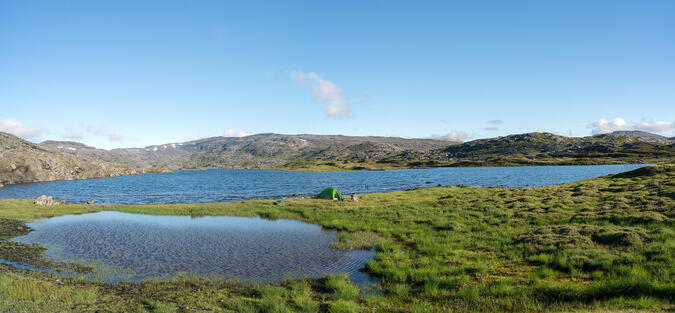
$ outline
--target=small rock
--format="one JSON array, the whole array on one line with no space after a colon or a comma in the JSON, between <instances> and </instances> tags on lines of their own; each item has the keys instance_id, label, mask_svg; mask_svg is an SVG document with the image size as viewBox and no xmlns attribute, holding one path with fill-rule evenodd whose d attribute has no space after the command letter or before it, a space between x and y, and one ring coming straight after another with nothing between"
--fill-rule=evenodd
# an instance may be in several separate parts
<instances>
[{"instance_id":1,"label":"small rock","mask_svg":"<svg viewBox=\"0 0 675 313\"><path fill-rule=\"evenodd\" d=\"M88 199L86 203L90 205L94 204L94 199Z\"/></svg>"},{"instance_id":2,"label":"small rock","mask_svg":"<svg viewBox=\"0 0 675 313\"><path fill-rule=\"evenodd\" d=\"M47 196L46 195L42 195L39 197L35 199L34 204L39 205L46 205L47 200Z\"/></svg>"}]
</instances>

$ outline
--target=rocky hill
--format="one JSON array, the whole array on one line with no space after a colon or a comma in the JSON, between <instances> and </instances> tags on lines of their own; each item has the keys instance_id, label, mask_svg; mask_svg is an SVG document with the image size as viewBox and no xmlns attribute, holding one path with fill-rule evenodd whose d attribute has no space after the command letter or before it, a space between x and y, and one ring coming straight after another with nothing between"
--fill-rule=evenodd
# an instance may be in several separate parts
<instances>
[{"instance_id":1,"label":"rocky hill","mask_svg":"<svg viewBox=\"0 0 675 313\"><path fill-rule=\"evenodd\" d=\"M191 154L196 151L187 147L183 147L181 143L168 144L143 148L130 148L106 150L85 145L77 142L65 141L45 141L38 144L39 147L48 151L70 155L80 158L98 160L109 162L123 164L131 167L152 168L165 168L180 169L189 159Z\"/></svg>"},{"instance_id":2,"label":"rocky hill","mask_svg":"<svg viewBox=\"0 0 675 313\"><path fill-rule=\"evenodd\" d=\"M243 137L214 137L185 142L170 143L145 147L105 150L70 141L46 141L39 144L34 144L8 134L0 133L0 183L4 184L123 175L146 172L146 168L177 169L221 168L272 168L292 170L344 170L410 168L448 166L481 166L589 164L672 162L675 158L675 140L645 132L623 132L584 137L566 137L548 133L530 133L478 140L463 143L432 139L408 139L392 137L365 137L330 135L298 135L260 134Z\"/></svg>"},{"instance_id":3,"label":"rocky hill","mask_svg":"<svg viewBox=\"0 0 675 313\"><path fill-rule=\"evenodd\" d=\"M377 160L405 152L428 153L459 142L430 139L408 139L392 137L366 137L331 135L306 135L258 134L244 137L214 137L179 143L171 143L138 148L103 150L72 142L44 141L38 146L50 151L63 153L79 157L122 163L132 166L178 169L213 167L222 168L277 168L294 161L303 160L325 161L330 160Z\"/></svg>"},{"instance_id":4,"label":"rocky hill","mask_svg":"<svg viewBox=\"0 0 675 313\"><path fill-rule=\"evenodd\" d=\"M144 170L99 160L79 158L71 155L46 150L37 145L6 133L0 132L0 186L11 184L36 182L60 180L66 180L118 176L140 173Z\"/></svg>"},{"instance_id":5,"label":"rocky hill","mask_svg":"<svg viewBox=\"0 0 675 313\"><path fill-rule=\"evenodd\" d=\"M618 135L638 137L644 138L653 139L653 142L666 143L675 139L675 137L670 138L656 134L646 132L642 131L615 131L609 134L595 135L598 136L607 136Z\"/></svg>"},{"instance_id":6,"label":"rocky hill","mask_svg":"<svg viewBox=\"0 0 675 313\"><path fill-rule=\"evenodd\" d=\"M216 168L276 168L294 170L332 170L375 169L446 166L523 165L550 164L601 164L639 162L652 162L675 158L674 145L675 141L665 137L637 131L622 131L614 133L585 137L566 137L548 133L530 133L478 140L462 143L431 139L409 139L390 137L365 137L330 135L298 135L260 134L243 137L214 137L185 142L163 144L139 148L104 150L73 142L46 141L39 144L41 148L78 157L125 164L129 166L175 169Z\"/></svg>"},{"instance_id":7,"label":"rocky hill","mask_svg":"<svg viewBox=\"0 0 675 313\"><path fill-rule=\"evenodd\" d=\"M665 137L642 132L617 132L613 133L584 137L566 137L548 133L529 133L486 139L476 140L459 145L449 146L438 153L437 159L443 160L468 161L478 161L521 158L525 163L530 162L559 160L565 164L572 162L587 164L595 163L638 162L649 162L675 158L675 141Z\"/></svg>"}]
</instances>

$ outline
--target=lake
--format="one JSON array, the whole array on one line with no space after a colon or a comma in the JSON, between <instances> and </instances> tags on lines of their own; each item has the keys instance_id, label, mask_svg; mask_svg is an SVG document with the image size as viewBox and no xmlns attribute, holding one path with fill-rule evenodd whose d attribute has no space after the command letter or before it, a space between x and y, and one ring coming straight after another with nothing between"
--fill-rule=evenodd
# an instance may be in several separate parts
<instances>
[{"instance_id":1,"label":"lake","mask_svg":"<svg viewBox=\"0 0 675 313\"><path fill-rule=\"evenodd\" d=\"M292 172L272 170L253 170L219 169L180 171L169 173L147 174L95 179L11 185L0 188L0 198L35 198L43 194L52 196L56 199L81 204L92 197L97 203L114 204L200 203L261 199L275 199L294 196L313 196L326 187L336 187L345 195L356 193L388 192L428 186L461 184L473 186L492 187L498 186L511 187L532 187L559 184L628 171L644 166L632 165L551 166L500 167L444 168L373 171L317 172Z\"/></svg>"},{"instance_id":2,"label":"lake","mask_svg":"<svg viewBox=\"0 0 675 313\"><path fill-rule=\"evenodd\" d=\"M96 213L61 216L37 220L27 224L35 231L11 240L28 244L37 243L48 248L46 257L55 261L73 261L98 264L95 278L108 282L131 281L170 276L181 272L205 276L252 281L277 282L288 279L319 278L329 274L347 273L355 283L364 284L372 282L368 274L359 272L365 261L372 259L375 250L359 250L347 251L330 248L331 243L339 241L336 232L324 230L321 226L298 221L281 219L272 221L259 218L222 216L193 217L185 216L162 216L103 211Z\"/></svg>"}]
</instances>

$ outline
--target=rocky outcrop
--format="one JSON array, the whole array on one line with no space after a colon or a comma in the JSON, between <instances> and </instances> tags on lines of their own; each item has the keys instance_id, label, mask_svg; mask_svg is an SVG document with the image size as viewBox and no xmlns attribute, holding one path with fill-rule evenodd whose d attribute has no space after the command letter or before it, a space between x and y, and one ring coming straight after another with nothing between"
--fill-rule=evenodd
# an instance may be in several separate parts
<instances>
[{"instance_id":1,"label":"rocky outcrop","mask_svg":"<svg viewBox=\"0 0 675 313\"><path fill-rule=\"evenodd\" d=\"M45 206L50 206L62 204L62 202L54 200L52 196L41 195L40 197L36 198L36 199L33 204Z\"/></svg>"},{"instance_id":2,"label":"rocky outcrop","mask_svg":"<svg viewBox=\"0 0 675 313\"><path fill-rule=\"evenodd\" d=\"M61 180L69 180L118 176L143 173L144 169L133 168L129 166L96 160L84 159L60 153L45 150L34 144L12 135L0 132L0 184L4 185Z\"/></svg>"}]
</instances>

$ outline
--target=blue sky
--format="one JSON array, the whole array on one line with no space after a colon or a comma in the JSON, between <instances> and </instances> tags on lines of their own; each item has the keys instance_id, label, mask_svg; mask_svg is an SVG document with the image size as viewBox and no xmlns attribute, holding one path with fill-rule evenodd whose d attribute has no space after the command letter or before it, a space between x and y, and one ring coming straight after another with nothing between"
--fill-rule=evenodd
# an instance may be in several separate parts
<instances>
[{"instance_id":1,"label":"blue sky","mask_svg":"<svg viewBox=\"0 0 675 313\"><path fill-rule=\"evenodd\" d=\"M305 1L236 2L216 1L52 1L8 0L0 2L0 129L34 141L49 139L81 141L102 148L141 146L223 135L235 136L267 132L460 138L465 140L534 131L546 131L578 137L618 129L639 129L674 136L675 124L675 1Z\"/></svg>"}]
</instances>

